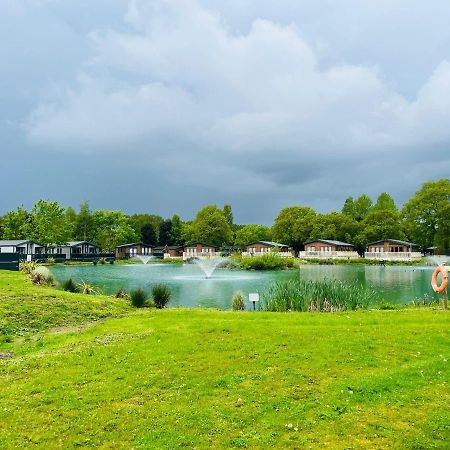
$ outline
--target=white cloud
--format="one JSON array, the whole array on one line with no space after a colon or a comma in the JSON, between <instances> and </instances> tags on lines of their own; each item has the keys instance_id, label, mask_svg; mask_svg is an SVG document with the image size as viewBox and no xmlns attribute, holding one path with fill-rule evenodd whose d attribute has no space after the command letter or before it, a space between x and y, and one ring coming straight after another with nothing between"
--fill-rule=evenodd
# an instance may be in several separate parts
<instances>
[{"instance_id":1,"label":"white cloud","mask_svg":"<svg viewBox=\"0 0 450 450\"><path fill-rule=\"evenodd\" d=\"M133 0L124 19L130 31L96 30L90 34L96 56L83 66L79 82L58 99L44 103L34 110L26 126L29 138L33 143L70 151L75 148L87 152L129 152L138 147L140 157L164 167L178 159L187 168L196 166L190 159L207 161L209 175L216 167L223 167L228 176L234 171L242 175L251 170L260 172L259 183L253 172L251 185L263 185L262 179L272 178L277 185L294 176L287 172L294 170L303 174L305 166L317 170L313 160L340 159L342 164L363 164L368 168L385 153L396 161L408 161L419 148L429 148L435 144L450 143L450 63L442 61L412 101L408 101L383 79L376 67L352 64L338 64L324 68L318 62L319 57L295 25L281 25L268 20L256 19L244 35L231 31L221 16L190 0L145 1ZM195 172L187 181L207 185L213 181L211 176L200 177ZM235 185L240 187L249 182L242 177ZM281 162L285 165L285 175L282 168L270 169Z\"/></svg>"}]
</instances>

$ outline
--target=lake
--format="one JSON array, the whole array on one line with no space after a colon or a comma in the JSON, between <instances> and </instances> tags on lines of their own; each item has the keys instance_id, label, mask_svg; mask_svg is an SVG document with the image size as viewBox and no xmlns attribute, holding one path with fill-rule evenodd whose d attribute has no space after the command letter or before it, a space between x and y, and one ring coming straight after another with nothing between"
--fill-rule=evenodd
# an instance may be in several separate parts
<instances>
[{"instance_id":1,"label":"lake","mask_svg":"<svg viewBox=\"0 0 450 450\"><path fill-rule=\"evenodd\" d=\"M205 279L199 267L194 264L117 264L113 265L81 266L55 266L50 269L58 282L72 277L76 282L84 281L99 287L107 294L115 294L121 287L128 291L138 288L143 288L149 291L153 284L162 283L170 286L173 296L169 306L208 307L223 309L230 309L232 295L239 290L247 294L251 292L261 292L273 282L300 278L306 280L332 280L353 281L378 292L380 297L390 302L400 304L408 303L417 298L422 298L426 294L432 297L436 297L432 290L430 283L433 267L390 266L385 267L358 265L302 265L300 269L281 271L243 271L223 269L217 269L211 279Z\"/></svg>"}]
</instances>

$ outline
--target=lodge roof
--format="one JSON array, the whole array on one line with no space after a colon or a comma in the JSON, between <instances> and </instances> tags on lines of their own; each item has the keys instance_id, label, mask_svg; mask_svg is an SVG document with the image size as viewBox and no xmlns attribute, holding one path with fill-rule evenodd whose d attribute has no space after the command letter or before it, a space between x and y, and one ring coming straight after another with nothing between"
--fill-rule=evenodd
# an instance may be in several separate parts
<instances>
[{"instance_id":1,"label":"lodge roof","mask_svg":"<svg viewBox=\"0 0 450 450\"><path fill-rule=\"evenodd\" d=\"M77 245L86 244L93 246L98 247L100 247L96 244L92 243L88 241L71 241L66 244L66 245L70 247L79 246Z\"/></svg>"},{"instance_id":2,"label":"lodge roof","mask_svg":"<svg viewBox=\"0 0 450 450\"><path fill-rule=\"evenodd\" d=\"M287 245L271 241L254 241L246 245L246 247L256 244L261 244L266 245L272 247L290 247Z\"/></svg>"},{"instance_id":3,"label":"lodge roof","mask_svg":"<svg viewBox=\"0 0 450 450\"><path fill-rule=\"evenodd\" d=\"M418 245L413 243L401 240L391 239L381 239L367 244L368 246L381 243L387 242L400 245L415 246L417 247Z\"/></svg>"},{"instance_id":4,"label":"lodge roof","mask_svg":"<svg viewBox=\"0 0 450 450\"><path fill-rule=\"evenodd\" d=\"M17 246L29 243L35 243L34 241L28 240L0 240L0 247L9 246Z\"/></svg>"},{"instance_id":5,"label":"lodge roof","mask_svg":"<svg viewBox=\"0 0 450 450\"><path fill-rule=\"evenodd\" d=\"M116 246L116 248L122 248L134 246L140 245L143 246L150 248L154 248L154 246L150 244L146 244L142 242L137 242L133 243L129 243Z\"/></svg>"},{"instance_id":6,"label":"lodge roof","mask_svg":"<svg viewBox=\"0 0 450 450\"><path fill-rule=\"evenodd\" d=\"M190 247L198 245L202 245L207 247L216 248L216 246L214 245L208 244L204 242L199 241L188 244L183 247Z\"/></svg>"},{"instance_id":7,"label":"lodge roof","mask_svg":"<svg viewBox=\"0 0 450 450\"><path fill-rule=\"evenodd\" d=\"M315 242L320 242L332 245L341 246L349 246L354 247L354 245L349 243L344 242L335 240L319 239L312 239L304 243L307 244L309 244Z\"/></svg>"}]
</instances>

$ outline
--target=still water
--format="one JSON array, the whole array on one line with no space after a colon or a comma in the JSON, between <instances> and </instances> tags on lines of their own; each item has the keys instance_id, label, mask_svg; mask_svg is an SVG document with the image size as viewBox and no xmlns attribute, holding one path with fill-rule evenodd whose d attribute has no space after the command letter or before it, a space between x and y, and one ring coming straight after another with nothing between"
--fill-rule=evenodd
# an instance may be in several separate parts
<instances>
[{"instance_id":1,"label":"still water","mask_svg":"<svg viewBox=\"0 0 450 450\"><path fill-rule=\"evenodd\" d=\"M149 291L153 284L162 283L169 285L172 291L172 299L169 306L174 307L181 305L188 307L211 307L228 310L231 306L231 297L236 291L240 290L247 294L251 292L261 292L273 282L300 278L306 280L339 280L354 281L377 292L381 298L393 303L406 304L417 298L422 298L426 295L435 296L430 285L433 267L390 266L386 267L357 265L324 266L314 265L305 265L296 270L280 271L241 271L222 269L217 269L211 279L205 279L199 267L193 264L129 264L131 265L58 266L51 269L56 279L62 281L71 277L77 282L83 281L98 286L107 294L115 294L121 287L128 291L138 288L143 288Z\"/></svg>"}]
</instances>

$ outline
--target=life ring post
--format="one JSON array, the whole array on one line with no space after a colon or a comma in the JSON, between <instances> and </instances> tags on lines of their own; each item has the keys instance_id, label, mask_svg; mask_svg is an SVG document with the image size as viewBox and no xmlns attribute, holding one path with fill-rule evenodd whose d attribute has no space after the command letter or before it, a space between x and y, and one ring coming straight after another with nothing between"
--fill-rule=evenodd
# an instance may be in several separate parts
<instances>
[{"instance_id":1,"label":"life ring post","mask_svg":"<svg viewBox=\"0 0 450 450\"><path fill-rule=\"evenodd\" d=\"M442 301L444 309L448 309L448 294L447 290L448 284L448 267L443 263L437 267L433 273L431 283L433 289L435 293L443 294ZM442 274L442 280L440 285L438 285L438 278L439 274Z\"/></svg>"}]
</instances>

